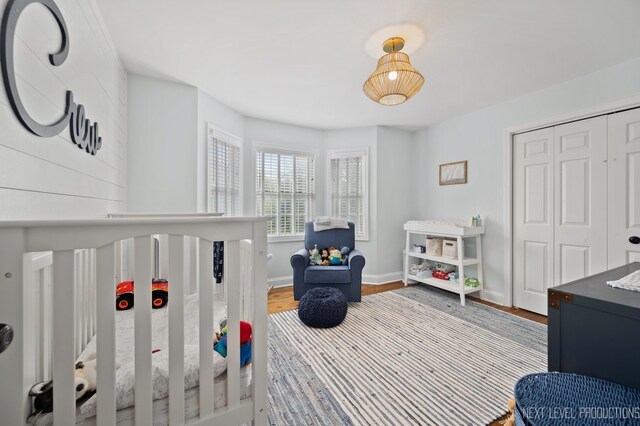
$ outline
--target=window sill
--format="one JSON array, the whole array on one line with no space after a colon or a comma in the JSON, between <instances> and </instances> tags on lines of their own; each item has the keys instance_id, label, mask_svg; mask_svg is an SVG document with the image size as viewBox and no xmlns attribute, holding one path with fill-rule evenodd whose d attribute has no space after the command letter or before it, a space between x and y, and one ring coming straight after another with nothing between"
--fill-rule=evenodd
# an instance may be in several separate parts
<instances>
[{"instance_id":1,"label":"window sill","mask_svg":"<svg viewBox=\"0 0 640 426\"><path fill-rule=\"evenodd\" d=\"M305 238L304 235L299 235L297 236L276 236L268 237L267 241L269 242L267 243L276 243L297 242L303 242Z\"/></svg>"}]
</instances>

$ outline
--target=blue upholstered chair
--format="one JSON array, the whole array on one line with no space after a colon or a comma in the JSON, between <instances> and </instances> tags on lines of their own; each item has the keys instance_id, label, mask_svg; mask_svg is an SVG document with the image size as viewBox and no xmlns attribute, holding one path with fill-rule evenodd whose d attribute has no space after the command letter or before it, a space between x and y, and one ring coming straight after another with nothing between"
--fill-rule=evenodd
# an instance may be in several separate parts
<instances>
[{"instance_id":1,"label":"blue upholstered chair","mask_svg":"<svg viewBox=\"0 0 640 426\"><path fill-rule=\"evenodd\" d=\"M305 224L305 248L300 250L291 257L291 264L293 272L294 300L300 300L307 290L318 287L331 287L341 290L349 302L361 302L361 295L362 271L365 264L365 259L359 251L355 249L355 228L353 223L349 222L349 229L334 229L318 232L314 231L313 221ZM331 266L325 266L309 265L309 250L313 249L316 244L319 250L332 246L339 249L345 246L350 248L347 265Z\"/></svg>"}]
</instances>

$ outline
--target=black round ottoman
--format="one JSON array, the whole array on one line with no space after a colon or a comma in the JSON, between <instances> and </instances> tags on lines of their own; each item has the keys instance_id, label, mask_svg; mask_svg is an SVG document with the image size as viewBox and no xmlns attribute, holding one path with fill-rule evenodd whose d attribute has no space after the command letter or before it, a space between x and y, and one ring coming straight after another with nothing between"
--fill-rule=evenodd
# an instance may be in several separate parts
<instances>
[{"instance_id":1,"label":"black round ottoman","mask_svg":"<svg viewBox=\"0 0 640 426\"><path fill-rule=\"evenodd\" d=\"M347 300L343 293L339 290L329 287L317 287L306 292L300 300L298 308L298 315L301 321L306 325L310 327L321 328L332 328L342 323L346 316L348 307Z\"/></svg>"}]
</instances>

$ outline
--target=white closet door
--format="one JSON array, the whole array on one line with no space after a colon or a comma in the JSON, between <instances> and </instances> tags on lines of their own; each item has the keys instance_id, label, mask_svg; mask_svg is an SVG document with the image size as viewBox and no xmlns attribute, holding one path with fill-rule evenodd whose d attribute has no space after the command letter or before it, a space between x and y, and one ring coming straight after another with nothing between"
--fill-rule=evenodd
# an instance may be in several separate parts
<instances>
[{"instance_id":1,"label":"white closet door","mask_svg":"<svg viewBox=\"0 0 640 426\"><path fill-rule=\"evenodd\" d=\"M635 261L640 262L640 244L633 244L628 240L633 237L640 237L640 108L609 116L608 140L609 144L609 227L608 250L609 268L617 267Z\"/></svg>"},{"instance_id":2,"label":"white closet door","mask_svg":"<svg viewBox=\"0 0 640 426\"><path fill-rule=\"evenodd\" d=\"M555 192L554 209L555 213L554 248L554 285L564 284L607 269L607 118L602 116L554 127L555 171Z\"/></svg>"},{"instance_id":3,"label":"white closet door","mask_svg":"<svg viewBox=\"0 0 640 426\"><path fill-rule=\"evenodd\" d=\"M554 135L552 127L514 136L513 222L514 240L513 253L514 305L529 310L546 314L547 298L547 288L553 286L554 260L553 234L554 230Z\"/></svg>"}]
</instances>

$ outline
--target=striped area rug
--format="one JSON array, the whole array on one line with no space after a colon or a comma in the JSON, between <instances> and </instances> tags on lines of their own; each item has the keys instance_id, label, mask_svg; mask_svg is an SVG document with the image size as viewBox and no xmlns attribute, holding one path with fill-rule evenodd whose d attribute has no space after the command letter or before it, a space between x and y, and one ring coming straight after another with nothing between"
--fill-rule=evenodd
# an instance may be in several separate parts
<instances>
[{"instance_id":1,"label":"striped area rug","mask_svg":"<svg viewBox=\"0 0 640 426\"><path fill-rule=\"evenodd\" d=\"M296 310L270 315L270 379L269 383L270 423L274 425L395 425L408 424L431 425L476 425L489 423L506 412L505 402L512 397L513 387L518 378L531 372L546 371L546 327L473 302L462 308L456 295L423 286L412 286L399 290L365 297L361 304L350 304L346 320L338 327L328 330L307 328L298 320Z\"/></svg>"}]
</instances>

